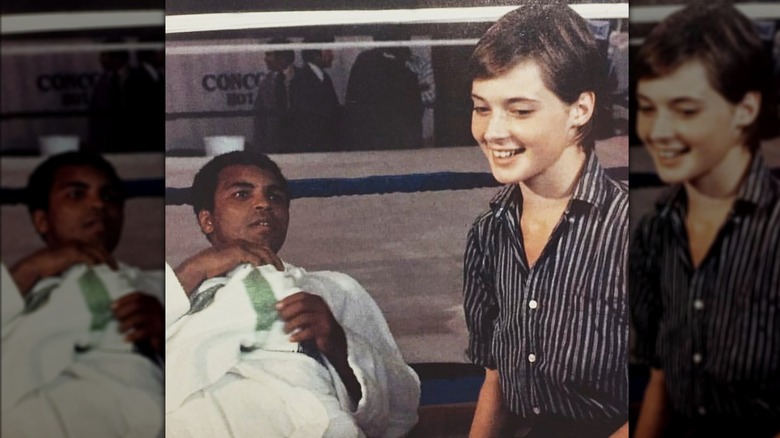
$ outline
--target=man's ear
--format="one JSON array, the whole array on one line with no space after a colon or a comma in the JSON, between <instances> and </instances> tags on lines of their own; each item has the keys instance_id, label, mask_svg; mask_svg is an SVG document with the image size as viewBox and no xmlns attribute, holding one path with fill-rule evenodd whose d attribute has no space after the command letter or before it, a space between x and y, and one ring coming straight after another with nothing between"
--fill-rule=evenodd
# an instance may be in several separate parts
<instances>
[{"instance_id":1,"label":"man's ear","mask_svg":"<svg viewBox=\"0 0 780 438\"><path fill-rule=\"evenodd\" d=\"M735 116L735 122L738 127L744 128L752 124L758 116L761 106L761 94L756 91L751 91L746 93L742 100L736 105Z\"/></svg>"},{"instance_id":2,"label":"man's ear","mask_svg":"<svg viewBox=\"0 0 780 438\"><path fill-rule=\"evenodd\" d=\"M198 222L200 226L202 232L207 235L211 234L214 230L213 222L211 213L207 210L201 210L198 214Z\"/></svg>"},{"instance_id":3,"label":"man's ear","mask_svg":"<svg viewBox=\"0 0 780 438\"><path fill-rule=\"evenodd\" d=\"M38 209L33 211L31 215L33 225L36 231L39 235L44 236L49 232L50 226L46 212L42 209Z\"/></svg>"},{"instance_id":4,"label":"man's ear","mask_svg":"<svg viewBox=\"0 0 780 438\"><path fill-rule=\"evenodd\" d=\"M587 124L593 115L596 99L595 93L589 91L581 93L577 100L570 106L570 120L573 127L578 128Z\"/></svg>"}]
</instances>

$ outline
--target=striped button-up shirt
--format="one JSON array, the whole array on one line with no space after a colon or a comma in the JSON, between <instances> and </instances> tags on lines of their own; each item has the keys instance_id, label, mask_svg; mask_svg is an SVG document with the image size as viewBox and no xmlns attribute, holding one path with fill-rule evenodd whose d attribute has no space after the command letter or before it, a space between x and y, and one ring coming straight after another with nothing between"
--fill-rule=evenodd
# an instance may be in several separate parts
<instances>
[{"instance_id":1,"label":"striped button-up shirt","mask_svg":"<svg viewBox=\"0 0 780 438\"><path fill-rule=\"evenodd\" d=\"M628 199L626 187L608 177L594 155L590 153L567 207L536 263L529 269L520 228L522 196L518 185L505 186L490 203L490 209L478 218L469 233L464 266L464 305L470 337L468 351L471 362L498 371L505 403L511 411L524 417L550 413L573 419L614 419L626 416L628 401L627 342L628 338L627 268L628 236Z\"/></svg>"},{"instance_id":2,"label":"striped button-up shirt","mask_svg":"<svg viewBox=\"0 0 780 438\"><path fill-rule=\"evenodd\" d=\"M780 418L780 184L772 177L760 156L755 156L739 189L732 211L717 235L709 251L696 268L692 263L685 224L687 205L685 191L681 186L674 186L658 203L656 211L643 219L634 235L631 248L630 287L631 313L637 335L636 352L641 361L664 371L668 395L675 411L691 418L702 417Z\"/></svg>"}]
</instances>

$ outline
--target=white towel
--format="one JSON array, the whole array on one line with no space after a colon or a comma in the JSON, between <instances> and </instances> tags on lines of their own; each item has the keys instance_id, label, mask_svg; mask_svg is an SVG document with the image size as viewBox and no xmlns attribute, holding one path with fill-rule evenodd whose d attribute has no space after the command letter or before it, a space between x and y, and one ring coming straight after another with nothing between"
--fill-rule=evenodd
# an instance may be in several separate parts
<instances>
[{"instance_id":1,"label":"white towel","mask_svg":"<svg viewBox=\"0 0 780 438\"><path fill-rule=\"evenodd\" d=\"M380 310L365 290L352 277L334 272L308 272L285 263L284 275L291 278L295 288L322 297L346 334L349 363L361 387L362 397L357 403L351 400L338 374L325 358L325 366L303 354L256 349L241 354L241 346L255 338L256 313L242 285L231 290L227 285L251 268L242 267L224 277L205 281L198 291L226 285L224 290L218 288L211 305L196 313L170 316L167 320L173 321L167 342L166 421L166 436L270 436L295 436L291 430L302 430L302 436L319 436L345 438L367 436L393 438L405 435L416 423L420 391L418 378L403 360ZM259 415L247 415L244 409L248 406ZM175 359L170 352L177 349L183 350ZM238 434L236 430L254 431L248 435Z\"/></svg>"},{"instance_id":2,"label":"white towel","mask_svg":"<svg viewBox=\"0 0 780 438\"><path fill-rule=\"evenodd\" d=\"M289 342L273 306L276 301L299 291L291 277L269 265L258 267L243 264L223 278L206 281L199 288L194 298L192 311L176 319L169 328L166 343L166 363L169 369L166 385L166 437L230 436L237 437L257 436L260 431L263 437L307 437L322 436L329 424L329 415L320 398L331 399L338 411L338 403L329 384L330 377L326 369L306 356L298 353L298 344ZM257 304L244 282L247 277L259 273L273 292L273 301ZM197 299L197 294L213 294L213 299L205 298L205 303ZM324 394L311 390L316 384ZM287 377L279 379L279 372ZM273 365L277 372L270 372Z\"/></svg>"},{"instance_id":3,"label":"white towel","mask_svg":"<svg viewBox=\"0 0 780 438\"><path fill-rule=\"evenodd\" d=\"M134 290L128 280L119 272L113 271L106 265L91 267L77 265L66 271L61 278L52 278L39 282L30 293L35 293L43 289L54 287L47 301L34 311L20 314L11 326L4 327L2 343L2 380L4 384L1 409L6 410L17 403L21 397L51 381L74 362L75 349L97 349L131 353L133 346L125 341L118 329L118 322L110 315L110 302ZM90 331L90 324L96 316L90 312L82 286L85 280L99 283L98 287L103 287L110 301L106 303L109 320L99 329Z\"/></svg>"},{"instance_id":4,"label":"white towel","mask_svg":"<svg viewBox=\"0 0 780 438\"><path fill-rule=\"evenodd\" d=\"M257 332L258 315L244 284L244 279L253 272L259 272L271 287L272 291L278 300L300 291L295 285L291 277L269 265L256 267L246 264L238 267L224 277L205 281L198 289L194 297L206 293L214 294L206 307L178 318L166 331L166 363L176 369L176 378L166 381L166 413L177 409L188 396L216 382L240 361L241 349L260 348L278 351L296 352L299 344L289 342L281 321L275 320L269 330ZM183 367L176 364L188 364Z\"/></svg>"},{"instance_id":5,"label":"white towel","mask_svg":"<svg viewBox=\"0 0 780 438\"><path fill-rule=\"evenodd\" d=\"M162 371L143 356L132 352L133 346L124 340L111 313L110 305L112 301L140 288L134 285L148 279L148 287L154 286L152 279L122 264L117 272L104 265L91 267L77 265L64 272L61 277L46 278L35 285L31 294L52 287L49 298L36 307L14 315L3 324L2 357L2 436L45 436L49 437L96 436L153 437L162 432ZM96 311L92 313L82 286L96 285L98 291L89 300ZM77 354L76 347L84 352ZM14 285L13 293L19 295Z\"/></svg>"}]
</instances>

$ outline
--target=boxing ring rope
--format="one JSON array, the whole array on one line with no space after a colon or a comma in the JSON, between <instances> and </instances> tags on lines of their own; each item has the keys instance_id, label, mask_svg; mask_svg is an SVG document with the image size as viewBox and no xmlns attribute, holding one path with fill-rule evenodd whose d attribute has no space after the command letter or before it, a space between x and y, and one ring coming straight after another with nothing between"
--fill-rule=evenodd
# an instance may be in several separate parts
<instances>
[{"instance_id":1,"label":"boxing ring rope","mask_svg":"<svg viewBox=\"0 0 780 438\"><path fill-rule=\"evenodd\" d=\"M495 181L490 173L470 172L438 172L434 173L374 176L354 178L318 178L289 180L291 199L370 195L397 193L409 193L454 190L464 190L497 187L502 185ZM165 197L165 206L190 205L190 187L165 187L163 178L125 179L124 186L127 199L145 197ZM630 190L662 187L663 183L653 172L629 173L628 167L612 167L604 170L614 179L624 181L629 180ZM24 203L24 188L0 188L0 204L11 205ZM775 176L780 177L780 167L772 170Z\"/></svg>"}]
</instances>

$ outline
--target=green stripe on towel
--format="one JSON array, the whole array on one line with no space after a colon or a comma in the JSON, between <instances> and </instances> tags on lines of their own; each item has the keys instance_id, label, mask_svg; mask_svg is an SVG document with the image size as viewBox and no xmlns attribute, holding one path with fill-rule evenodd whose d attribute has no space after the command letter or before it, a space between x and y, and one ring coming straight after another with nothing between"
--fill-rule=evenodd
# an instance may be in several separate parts
<instances>
[{"instance_id":1,"label":"green stripe on towel","mask_svg":"<svg viewBox=\"0 0 780 438\"><path fill-rule=\"evenodd\" d=\"M90 331L103 331L112 318L111 305L111 299L103 282L90 268L79 278L79 285L86 304L92 316Z\"/></svg>"},{"instance_id":2,"label":"green stripe on towel","mask_svg":"<svg viewBox=\"0 0 780 438\"><path fill-rule=\"evenodd\" d=\"M276 298L272 290L270 285L261 273L257 269L253 269L243 280L247 293L257 314L256 331L264 331L269 330L274 321L278 318L275 306L276 302Z\"/></svg>"}]
</instances>

